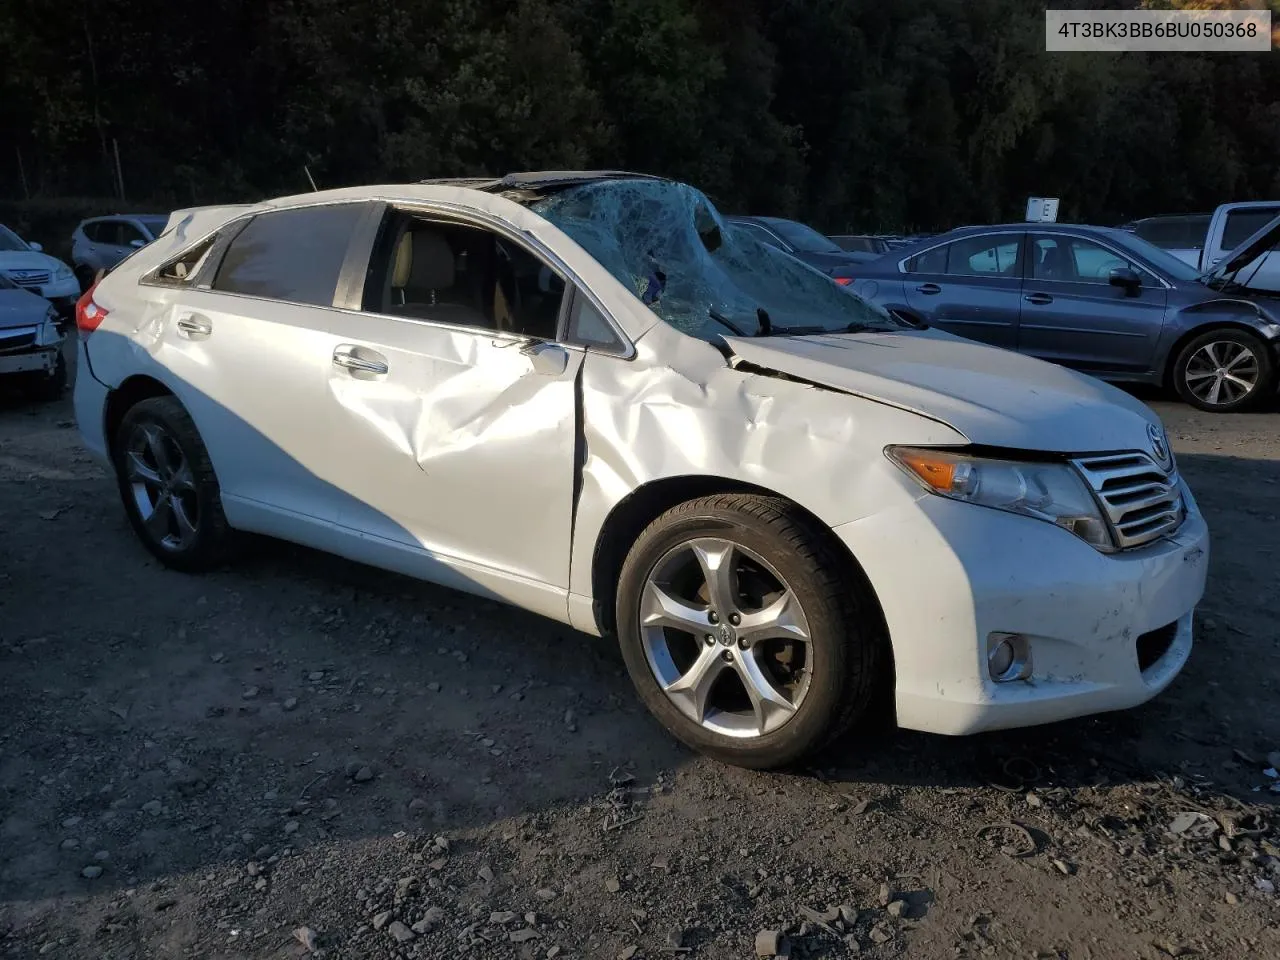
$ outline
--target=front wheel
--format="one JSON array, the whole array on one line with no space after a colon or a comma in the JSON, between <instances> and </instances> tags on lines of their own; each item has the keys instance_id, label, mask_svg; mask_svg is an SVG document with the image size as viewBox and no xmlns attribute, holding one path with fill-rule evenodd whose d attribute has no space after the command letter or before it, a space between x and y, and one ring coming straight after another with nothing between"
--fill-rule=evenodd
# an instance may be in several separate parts
<instances>
[{"instance_id":1,"label":"front wheel","mask_svg":"<svg viewBox=\"0 0 1280 960\"><path fill-rule=\"evenodd\" d=\"M1252 408L1273 393L1276 385L1276 370L1270 349L1264 341L1249 332L1232 328L1223 328L1209 331L1191 340L1178 354L1173 367L1173 384L1180 397L1190 405L1211 412L1235 412Z\"/></svg>"},{"instance_id":2,"label":"front wheel","mask_svg":"<svg viewBox=\"0 0 1280 960\"><path fill-rule=\"evenodd\" d=\"M232 545L232 532L223 513L218 483L207 451L190 416L176 396L162 396L142 400L126 412L115 437L113 454L119 491L131 525L148 550L169 567L190 572L214 568L227 559Z\"/></svg>"},{"instance_id":3,"label":"front wheel","mask_svg":"<svg viewBox=\"0 0 1280 960\"><path fill-rule=\"evenodd\" d=\"M737 494L697 498L665 512L644 530L626 558L617 590L619 642L630 675L645 704L671 733L691 747L729 763L760 769L793 764L845 730L871 706L883 677L885 644L877 608L868 590L830 541L831 533L780 498Z\"/></svg>"}]
</instances>

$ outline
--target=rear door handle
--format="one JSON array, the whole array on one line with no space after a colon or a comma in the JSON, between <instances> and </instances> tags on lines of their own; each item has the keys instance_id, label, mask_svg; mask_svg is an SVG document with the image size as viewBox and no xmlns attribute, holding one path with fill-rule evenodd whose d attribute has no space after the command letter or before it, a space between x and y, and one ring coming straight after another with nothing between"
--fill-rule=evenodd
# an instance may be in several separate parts
<instances>
[{"instance_id":1,"label":"rear door handle","mask_svg":"<svg viewBox=\"0 0 1280 960\"><path fill-rule=\"evenodd\" d=\"M212 323L208 318L200 314L185 314L177 319L176 324L179 335L190 340L200 340L208 338L212 332Z\"/></svg>"},{"instance_id":2,"label":"rear door handle","mask_svg":"<svg viewBox=\"0 0 1280 960\"><path fill-rule=\"evenodd\" d=\"M1025 301L1033 304L1042 305L1052 303L1054 298L1050 295L1042 293L1035 293L1024 296Z\"/></svg>"},{"instance_id":3,"label":"rear door handle","mask_svg":"<svg viewBox=\"0 0 1280 960\"><path fill-rule=\"evenodd\" d=\"M384 375L389 372L389 365L385 357L379 353L370 349L351 344L343 344L335 348L332 359L334 365L351 371L355 374Z\"/></svg>"},{"instance_id":4,"label":"rear door handle","mask_svg":"<svg viewBox=\"0 0 1280 960\"><path fill-rule=\"evenodd\" d=\"M920 293L928 295L934 295L941 292L941 287L937 284L929 282L918 285L915 289Z\"/></svg>"}]
</instances>

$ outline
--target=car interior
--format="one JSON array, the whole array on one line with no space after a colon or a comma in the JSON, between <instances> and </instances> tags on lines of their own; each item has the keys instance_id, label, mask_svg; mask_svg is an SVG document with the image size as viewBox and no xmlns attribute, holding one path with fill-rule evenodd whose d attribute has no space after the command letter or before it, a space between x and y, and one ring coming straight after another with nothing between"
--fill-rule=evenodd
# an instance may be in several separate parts
<instances>
[{"instance_id":1,"label":"car interior","mask_svg":"<svg viewBox=\"0 0 1280 960\"><path fill-rule=\"evenodd\" d=\"M565 287L563 279L523 247L490 231L456 223L392 213L385 222L366 290L365 310L554 340Z\"/></svg>"}]
</instances>

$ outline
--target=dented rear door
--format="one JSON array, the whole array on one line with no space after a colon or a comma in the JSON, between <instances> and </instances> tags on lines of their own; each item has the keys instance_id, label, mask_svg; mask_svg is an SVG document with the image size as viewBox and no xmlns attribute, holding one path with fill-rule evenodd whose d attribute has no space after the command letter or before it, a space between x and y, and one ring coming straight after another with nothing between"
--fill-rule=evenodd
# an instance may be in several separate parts
<instances>
[{"instance_id":1,"label":"dented rear door","mask_svg":"<svg viewBox=\"0 0 1280 960\"><path fill-rule=\"evenodd\" d=\"M349 495L340 507L339 523L361 533L423 549L443 559L481 565L503 574L567 589L573 502L573 478L576 426L576 379L582 360L582 350L520 336L380 314L349 314L341 346L361 362L351 366L333 365L327 373L331 402L327 415L338 485ZM549 372L531 356L545 346L565 354L564 370Z\"/></svg>"}]
</instances>

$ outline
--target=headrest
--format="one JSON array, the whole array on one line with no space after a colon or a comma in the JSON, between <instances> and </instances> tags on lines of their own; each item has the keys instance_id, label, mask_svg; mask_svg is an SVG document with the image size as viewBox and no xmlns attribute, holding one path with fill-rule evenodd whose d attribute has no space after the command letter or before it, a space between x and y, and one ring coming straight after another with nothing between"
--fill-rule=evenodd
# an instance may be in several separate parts
<instances>
[{"instance_id":1,"label":"headrest","mask_svg":"<svg viewBox=\"0 0 1280 960\"><path fill-rule=\"evenodd\" d=\"M411 265L407 286L417 289L444 290L453 286L455 278L455 258L452 248L441 234L433 230L415 231L412 252Z\"/></svg>"}]
</instances>

